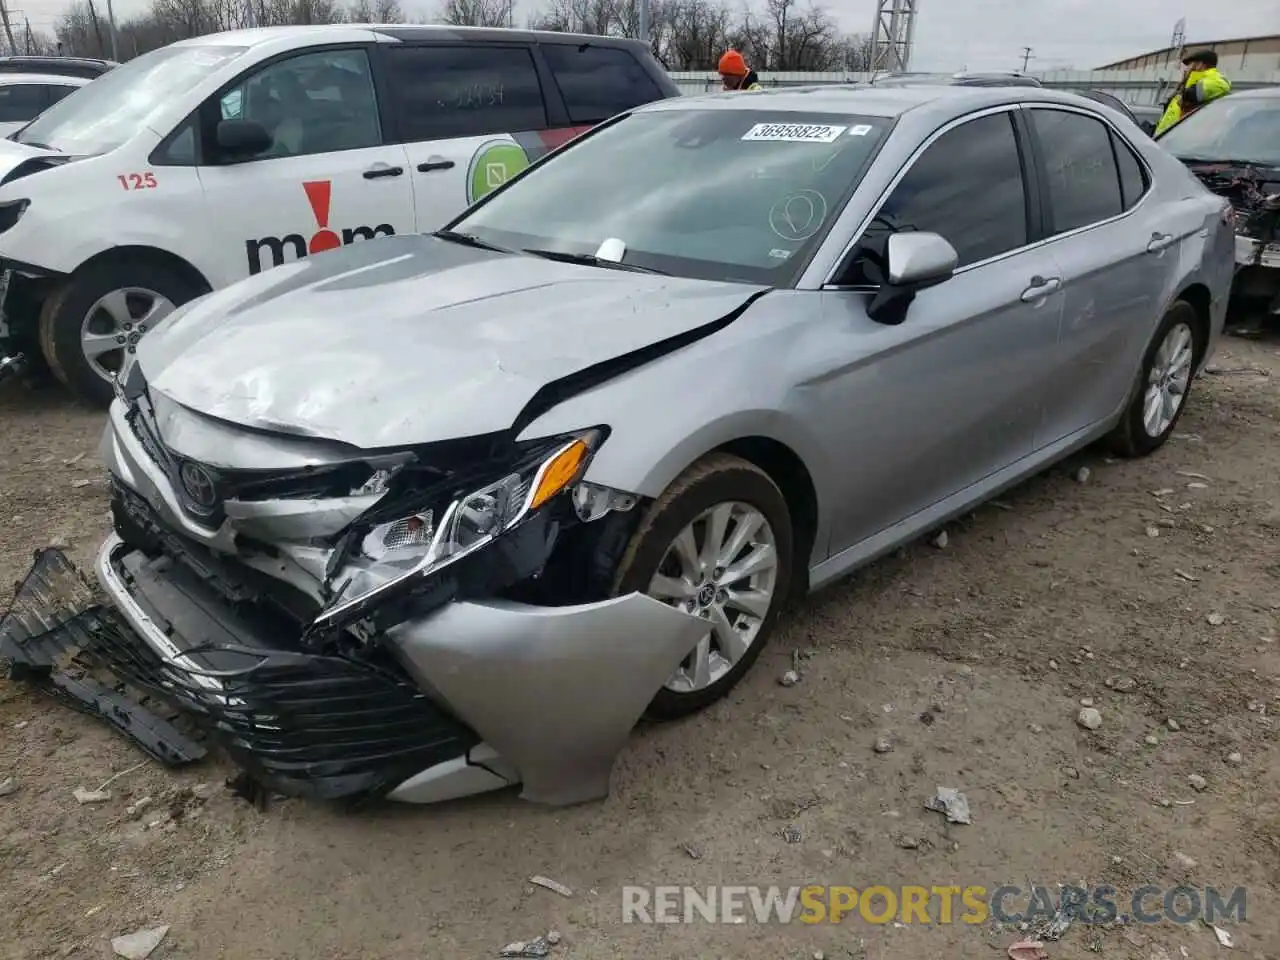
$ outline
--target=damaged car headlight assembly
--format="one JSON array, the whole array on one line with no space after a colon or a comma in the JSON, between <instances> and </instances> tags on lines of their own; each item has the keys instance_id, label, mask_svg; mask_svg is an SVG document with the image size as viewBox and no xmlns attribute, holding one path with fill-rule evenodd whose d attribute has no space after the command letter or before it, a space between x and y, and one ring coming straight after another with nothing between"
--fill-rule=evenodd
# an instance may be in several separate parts
<instances>
[{"instance_id":1,"label":"damaged car headlight assembly","mask_svg":"<svg viewBox=\"0 0 1280 960\"><path fill-rule=\"evenodd\" d=\"M567 438L543 455L500 478L454 500L441 508L429 507L368 528L361 533L337 587L335 601L315 619L310 630L328 631L357 621L385 599L487 547L562 494L570 492L581 479L606 433L598 428Z\"/></svg>"}]
</instances>

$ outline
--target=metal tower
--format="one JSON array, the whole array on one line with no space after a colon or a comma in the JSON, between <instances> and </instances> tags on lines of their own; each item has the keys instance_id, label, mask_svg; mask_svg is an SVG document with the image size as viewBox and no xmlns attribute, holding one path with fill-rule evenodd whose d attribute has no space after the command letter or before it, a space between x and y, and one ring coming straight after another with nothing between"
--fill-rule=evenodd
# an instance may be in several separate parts
<instances>
[{"instance_id":1,"label":"metal tower","mask_svg":"<svg viewBox=\"0 0 1280 960\"><path fill-rule=\"evenodd\" d=\"M871 72L905 72L909 70L914 41L915 24L918 0L878 0L872 34Z\"/></svg>"}]
</instances>

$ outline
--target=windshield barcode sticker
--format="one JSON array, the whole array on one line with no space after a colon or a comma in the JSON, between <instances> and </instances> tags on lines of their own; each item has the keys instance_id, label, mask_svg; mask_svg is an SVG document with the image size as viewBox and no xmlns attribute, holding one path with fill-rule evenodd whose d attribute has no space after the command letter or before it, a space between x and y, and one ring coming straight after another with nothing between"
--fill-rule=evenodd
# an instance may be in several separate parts
<instances>
[{"instance_id":1,"label":"windshield barcode sticker","mask_svg":"<svg viewBox=\"0 0 1280 960\"><path fill-rule=\"evenodd\" d=\"M862 125L855 125L849 129L849 136L864 136L871 132L873 126L864 124Z\"/></svg>"},{"instance_id":2,"label":"windshield barcode sticker","mask_svg":"<svg viewBox=\"0 0 1280 960\"><path fill-rule=\"evenodd\" d=\"M814 124L761 123L752 127L741 137L741 141L809 142L832 143L845 131L846 127Z\"/></svg>"}]
</instances>

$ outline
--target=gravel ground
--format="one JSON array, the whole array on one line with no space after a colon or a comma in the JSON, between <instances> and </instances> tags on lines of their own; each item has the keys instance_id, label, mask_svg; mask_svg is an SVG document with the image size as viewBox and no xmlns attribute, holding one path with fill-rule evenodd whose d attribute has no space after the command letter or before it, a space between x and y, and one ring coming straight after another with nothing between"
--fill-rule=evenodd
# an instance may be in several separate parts
<instances>
[{"instance_id":1,"label":"gravel ground","mask_svg":"<svg viewBox=\"0 0 1280 960\"><path fill-rule=\"evenodd\" d=\"M171 928L152 959L480 958L554 928L563 935L551 958L842 958L1001 957L1024 932L995 924L872 925L854 915L838 925L624 925L621 888L628 884L1014 885L1109 883L1126 892L1142 884L1247 887L1247 920L1220 924L1235 940L1226 952L1207 925L1075 925L1044 947L1053 960L1100 954L1109 958L1280 957L1280 747L1272 714L1280 714L1280 592L1280 343L1227 338L1168 447L1147 461L1114 462L1091 450L950 527L947 545L919 544L812 599L789 623L735 694L696 719L637 733L619 765L608 801L565 810L538 809L507 792L433 808L380 807L354 814L289 800L259 812L225 792L217 765L175 775L150 762L98 724L0 679L0 783L12 776L18 789L0 799L0 958L108 957L110 937L165 923ZM8 583L23 576L33 549L59 542L84 564L109 526L96 449L102 416L70 407L58 393L8 386L0 391L0 573ZM974 823L954 826L922 805L939 784L965 791ZM117 774L108 803L79 805L72 790L98 787ZM571 886L571 899L528 884L534 873ZM1077 725L1083 698L1102 715L1096 731ZM796 658L799 683L777 683Z\"/></svg>"}]
</instances>

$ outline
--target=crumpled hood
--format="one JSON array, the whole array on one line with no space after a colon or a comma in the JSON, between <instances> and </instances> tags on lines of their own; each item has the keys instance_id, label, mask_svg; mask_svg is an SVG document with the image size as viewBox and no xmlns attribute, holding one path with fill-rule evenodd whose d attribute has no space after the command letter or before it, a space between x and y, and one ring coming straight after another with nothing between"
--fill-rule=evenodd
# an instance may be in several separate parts
<instances>
[{"instance_id":1,"label":"crumpled hood","mask_svg":"<svg viewBox=\"0 0 1280 960\"><path fill-rule=\"evenodd\" d=\"M765 287L691 280L559 263L533 257L498 254L425 236L410 235L364 242L276 268L198 300L155 328L139 343L137 361L151 389L199 413L252 428L334 440L366 449L405 446L507 430L537 391L551 381L714 323L742 306Z\"/></svg>"}]
</instances>

